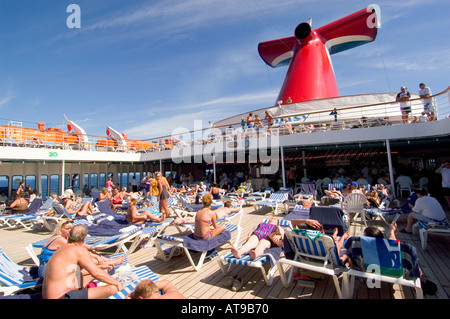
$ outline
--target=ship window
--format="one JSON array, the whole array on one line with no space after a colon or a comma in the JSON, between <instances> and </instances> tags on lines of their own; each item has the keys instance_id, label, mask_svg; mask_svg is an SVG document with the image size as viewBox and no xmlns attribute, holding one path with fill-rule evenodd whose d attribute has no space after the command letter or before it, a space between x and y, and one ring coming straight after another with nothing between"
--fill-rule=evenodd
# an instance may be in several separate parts
<instances>
[{"instance_id":1,"label":"ship window","mask_svg":"<svg viewBox=\"0 0 450 319\"><path fill-rule=\"evenodd\" d=\"M140 172L136 172L134 176L135 176L136 180L138 182L138 186L141 181L141 174Z\"/></svg>"},{"instance_id":2,"label":"ship window","mask_svg":"<svg viewBox=\"0 0 450 319\"><path fill-rule=\"evenodd\" d=\"M80 188L80 181L79 179L80 175L78 174L73 174L72 177L72 186L73 192L77 192Z\"/></svg>"},{"instance_id":3,"label":"ship window","mask_svg":"<svg viewBox=\"0 0 450 319\"><path fill-rule=\"evenodd\" d=\"M91 177L91 188L96 189L98 189L98 174L96 173L92 173L90 177Z\"/></svg>"},{"instance_id":4,"label":"ship window","mask_svg":"<svg viewBox=\"0 0 450 319\"><path fill-rule=\"evenodd\" d=\"M25 178L25 184L26 186L30 186L32 190L35 190L36 188L36 176L34 175L27 175Z\"/></svg>"},{"instance_id":5,"label":"ship window","mask_svg":"<svg viewBox=\"0 0 450 319\"><path fill-rule=\"evenodd\" d=\"M50 193L54 193L58 195L60 195L59 194L60 176L56 174L52 174L54 175L50 175L50 187L49 189Z\"/></svg>"},{"instance_id":6,"label":"ship window","mask_svg":"<svg viewBox=\"0 0 450 319\"><path fill-rule=\"evenodd\" d=\"M100 173L99 176L99 187L102 188L106 186L106 174L104 173Z\"/></svg>"},{"instance_id":7,"label":"ship window","mask_svg":"<svg viewBox=\"0 0 450 319\"><path fill-rule=\"evenodd\" d=\"M12 176L12 184L11 189L14 190L18 188L19 184L19 183L23 181L23 176L21 176L15 175L17 176Z\"/></svg>"},{"instance_id":8,"label":"ship window","mask_svg":"<svg viewBox=\"0 0 450 319\"><path fill-rule=\"evenodd\" d=\"M88 185L89 188L92 188L90 187L89 174L85 173L84 176L84 184Z\"/></svg>"},{"instance_id":9,"label":"ship window","mask_svg":"<svg viewBox=\"0 0 450 319\"><path fill-rule=\"evenodd\" d=\"M9 197L9 176L1 175L0 176L0 193L3 192L5 192L5 195Z\"/></svg>"},{"instance_id":10,"label":"ship window","mask_svg":"<svg viewBox=\"0 0 450 319\"><path fill-rule=\"evenodd\" d=\"M128 189L128 173L122 173L121 186L122 187L127 187Z\"/></svg>"},{"instance_id":11,"label":"ship window","mask_svg":"<svg viewBox=\"0 0 450 319\"><path fill-rule=\"evenodd\" d=\"M41 175L41 189L42 199L46 199L49 195L48 188L48 176L46 175Z\"/></svg>"},{"instance_id":12,"label":"ship window","mask_svg":"<svg viewBox=\"0 0 450 319\"><path fill-rule=\"evenodd\" d=\"M70 184L70 176L69 174L65 174L64 186L64 190L67 190L69 188Z\"/></svg>"}]
</instances>

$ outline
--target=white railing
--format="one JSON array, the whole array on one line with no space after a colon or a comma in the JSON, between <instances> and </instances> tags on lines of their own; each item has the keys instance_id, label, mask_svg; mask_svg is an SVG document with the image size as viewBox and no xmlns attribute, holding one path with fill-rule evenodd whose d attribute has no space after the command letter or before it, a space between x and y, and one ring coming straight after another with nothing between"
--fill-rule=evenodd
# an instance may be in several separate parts
<instances>
[{"instance_id":1,"label":"white railing","mask_svg":"<svg viewBox=\"0 0 450 319\"><path fill-rule=\"evenodd\" d=\"M291 127L280 127L280 118L275 118L273 126L270 133L266 124L261 128L243 129L240 123L232 123L231 127L220 127L189 132L185 142L176 143L173 136L162 136L147 140L129 142L129 146L120 146L110 137L86 135L88 142L83 142L74 133L69 133L23 128L16 124L12 125L0 126L0 146L7 147L22 147L56 149L66 149L96 152L152 152L166 150L175 147L181 147L225 141L232 141L240 139L272 135L299 134L323 131L349 129L388 125L408 125L403 123L398 102L393 102L350 107L337 109L338 114L336 119L331 115L332 109L306 113L285 114L282 118L287 118ZM444 91L432 97L435 110L436 120L444 119L450 116L450 87ZM412 111L409 117L409 121L419 121L423 108L422 99L413 99L408 102Z\"/></svg>"}]
</instances>

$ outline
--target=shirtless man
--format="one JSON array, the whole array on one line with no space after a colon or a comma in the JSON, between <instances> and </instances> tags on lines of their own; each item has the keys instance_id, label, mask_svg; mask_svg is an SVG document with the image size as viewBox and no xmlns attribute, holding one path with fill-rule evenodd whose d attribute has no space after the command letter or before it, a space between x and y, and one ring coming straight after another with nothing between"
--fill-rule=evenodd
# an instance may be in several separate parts
<instances>
[{"instance_id":1,"label":"shirtless man","mask_svg":"<svg viewBox=\"0 0 450 319\"><path fill-rule=\"evenodd\" d=\"M42 292L43 299L104 299L118 292L123 288L120 282L111 277L108 273L98 267L93 261L87 249L83 245L88 232L86 226L82 225L78 225L73 227L69 234L68 243L58 249L48 261L44 277ZM85 288L93 279L106 283L106 285L97 287Z\"/></svg>"},{"instance_id":2,"label":"shirtless man","mask_svg":"<svg viewBox=\"0 0 450 319\"><path fill-rule=\"evenodd\" d=\"M76 214L79 216L86 216L90 214L94 213L94 209L92 205L89 201L84 204L81 206L76 210L73 209L74 205L74 202L68 198L69 197L65 194L64 194L60 196L60 197L63 202L63 204L68 213L74 215L72 214ZM91 212L89 214L88 210L89 211Z\"/></svg>"},{"instance_id":3,"label":"shirtless man","mask_svg":"<svg viewBox=\"0 0 450 319\"><path fill-rule=\"evenodd\" d=\"M232 201L227 201L224 203L224 207L217 208L216 210L211 210L211 214L215 214L216 220L225 218L232 213L238 212L242 209L241 206L232 207L231 202ZM195 223L195 217L187 217L183 218L177 217L174 221L175 226L176 225L187 224Z\"/></svg>"}]
</instances>

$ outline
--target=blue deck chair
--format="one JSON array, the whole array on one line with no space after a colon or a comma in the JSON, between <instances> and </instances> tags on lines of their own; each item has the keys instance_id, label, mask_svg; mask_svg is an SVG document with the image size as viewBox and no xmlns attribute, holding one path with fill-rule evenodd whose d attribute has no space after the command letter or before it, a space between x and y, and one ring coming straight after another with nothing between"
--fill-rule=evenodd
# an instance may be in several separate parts
<instances>
[{"instance_id":1,"label":"blue deck chair","mask_svg":"<svg viewBox=\"0 0 450 319\"><path fill-rule=\"evenodd\" d=\"M37 277L37 270L36 272L36 276L31 275L30 270L19 265L12 261L2 249L0 246L0 291L8 295L19 291L24 289L36 287L40 284Z\"/></svg>"},{"instance_id":2,"label":"blue deck chair","mask_svg":"<svg viewBox=\"0 0 450 319\"><path fill-rule=\"evenodd\" d=\"M316 184L314 183L301 183L300 190L300 192L294 195L296 196L293 197L298 198L309 198L310 196L314 196L314 200L316 198L317 194Z\"/></svg>"},{"instance_id":3,"label":"blue deck chair","mask_svg":"<svg viewBox=\"0 0 450 319\"><path fill-rule=\"evenodd\" d=\"M56 203L57 204L52 204L51 207L55 213L53 216L43 216L42 219L42 226L43 226L48 230L52 232L54 229L57 223L62 219L73 219L75 218L75 214L70 214L62 204Z\"/></svg>"},{"instance_id":4,"label":"blue deck chair","mask_svg":"<svg viewBox=\"0 0 450 319\"><path fill-rule=\"evenodd\" d=\"M230 253L220 256L217 261L224 275L228 274L230 272L232 265L239 265L249 267L258 268L261 272L264 280L267 285L271 286L273 282L274 276L276 269L277 261L280 257L282 251L282 247L273 247L266 250L264 254L254 260L250 260L250 255L245 255L238 259L236 258ZM280 220L280 226L284 228L291 229L291 225L290 221L286 220ZM268 223L269 219L264 219L262 222ZM228 267L225 265L228 264Z\"/></svg>"},{"instance_id":5,"label":"blue deck chair","mask_svg":"<svg viewBox=\"0 0 450 319\"><path fill-rule=\"evenodd\" d=\"M341 183L329 183L328 186L328 190L331 191L334 186L337 189L335 190L343 191L344 187L345 186Z\"/></svg>"},{"instance_id":6,"label":"blue deck chair","mask_svg":"<svg viewBox=\"0 0 450 319\"><path fill-rule=\"evenodd\" d=\"M131 271L139 278L139 281L133 282L134 283L128 285L121 290L115 294L109 297L108 299L125 299L135 288L137 284L141 281L145 279L149 279L155 282L156 281L160 280L161 279L146 266L140 266L140 267L132 269Z\"/></svg>"},{"instance_id":7,"label":"blue deck chair","mask_svg":"<svg viewBox=\"0 0 450 319\"><path fill-rule=\"evenodd\" d=\"M35 198L28 206L28 212L21 214L15 214L3 216L0 219L0 223L7 226L12 228L19 227L24 227L30 230L31 224L30 227L28 221L36 217L37 213L43 204L42 199L40 198Z\"/></svg>"},{"instance_id":8,"label":"blue deck chair","mask_svg":"<svg viewBox=\"0 0 450 319\"><path fill-rule=\"evenodd\" d=\"M192 233L186 236L171 236L162 234L156 238L155 243L158 252L158 256L164 261L166 262L170 261L177 251L177 249L183 249L190 263L196 272L202 267L202 266L208 254L212 252L218 247L226 243L231 243L231 233L238 229L237 225L226 224L226 230L221 234L209 240L195 240ZM200 252L200 256L196 264L192 255L191 256L191 251ZM170 246L168 254L162 248L165 243Z\"/></svg>"},{"instance_id":9,"label":"blue deck chair","mask_svg":"<svg viewBox=\"0 0 450 319\"><path fill-rule=\"evenodd\" d=\"M344 273L343 280L343 286L346 296L352 297L354 288L355 277L365 278L369 284L370 282L372 288L379 287L379 282L385 282L410 287L415 289L417 299L423 299L423 292L421 286L419 265L415 248L407 243L381 238L351 236L345 245L347 247L347 254L352 261L353 266Z\"/></svg>"},{"instance_id":10,"label":"blue deck chair","mask_svg":"<svg viewBox=\"0 0 450 319\"><path fill-rule=\"evenodd\" d=\"M285 233L285 244L290 248L289 252L285 247L285 253L286 257L278 260L277 264L280 276L283 286L287 288L292 281L294 267L306 270L320 273L326 275L331 276L336 289L337 294L340 299L344 297L343 292L340 286L339 278L344 271L345 273L345 267L341 264L335 244L334 240L329 236L325 235L318 231L301 229L301 230L294 229ZM291 266L287 278L284 265Z\"/></svg>"},{"instance_id":11,"label":"blue deck chair","mask_svg":"<svg viewBox=\"0 0 450 319\"><path fill-rule=\"evenodd\" d=\"M407 211L406 211L402 209L395 209L389 208L385 209L377 208L364 208L365 213L375 219L379 218L389 227L392 222L396 222L401 215L404 214L409 214L411 210ZM392 220L389 224L386 218L388 217L393 219Z\"/></svg>"},{"instance_id":12,"label":"blue deck chair","mask_svg":"<svg viewBox=\"0 0 450 319\"><path fill-rule=\"evenodd\" d=\"M285 191L279 192L281 191L271 194L269 198L262 201L254 204L254 210L256 210L260 207L270 207L275 216L279 207L288 199L289 194L290 193Z\"/></svg>"},{"instance_id":13,"label":"blue deck chair","mask_svg":"<svg viewBox=\"0 0 450 319\"><path fill-rule=\"evenodd\" d=\"M416 235L418 231L418 233L420 238L422 251L427 249L428 234L443 235L450 235L450 224L448 220L445 220L440 222L433 222L417 221L413 228L413 231Z\"/></svg>"}]
</instances>

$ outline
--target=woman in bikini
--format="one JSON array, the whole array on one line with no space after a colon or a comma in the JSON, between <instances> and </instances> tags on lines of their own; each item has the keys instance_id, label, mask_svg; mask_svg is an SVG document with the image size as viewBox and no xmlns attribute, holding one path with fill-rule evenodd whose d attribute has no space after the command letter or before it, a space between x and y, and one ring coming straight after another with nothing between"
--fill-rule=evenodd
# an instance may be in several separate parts
<instances>
[{"instance_id":1,"label":"woman in bikini","mask_svg":"<svg viewBox=\"0 0 450 319\"><path fill-rule=\"evenodd\" d=\"M115 210L119 207L123 206L123 199L124 201L122 194L116 186L113 190L112 196L110 198L111 203L111 207L114 211Z\"/></svg>"},{"instance_id":2,"label":"woman in bikini","mask_svg":"<svg viewBox=\"0 0 450 319\"><path fill-rule=\"evenodd\" d=\"M226 229L226 225L218 225L217 223L215 214L211 213L212 195L210 193L203 195L202 202L204 208L200 210L196 213L195 220L194 238L198 240L208 240L213 238L222 233Z\"/></svg>"},{"instance_id":3,"label":"woman in bikini","mask_svg":"<svg viewBox=\"0 0 450 319\"><path fill-rule=\"evenodd\" d=\"M221 200L222 196L221 198L220 191L221 191L220 188L217 187L217 183L215 182L214 181L210 189L210 192L214 200Z\"/></svg>"},{"instance_id":4,"label":"woman in bikini","mask_svg":"<svg viewBox=\"0 0 450 319\"><path fill-rule=\"evenodd\" d=\"M147 220L158 222L164 221L165 217L165 216L162 212L159 218L157 215L153 214L149 211L138 212L136 206L139 196L135 193L131 195L130 200L129 206L127 210L126 218L128 222L133 224L138 225L144 224Z\"/></svg>"},{"instance_id":5,"label":"woman in bikini","mask_svg":"<svg viewBox=\"0 0 450 319\"><path fill-rule=\"evenodd\" d=\"M168 199L170 195L169 191L170 187L166 179L162 177L162 176L161 172L157 172L156 175L156 179L158 186L159 193L158 197L159 203L159 211L161 214L165 214L166 217L170 217L170 211L168 205Z\"/></svg>"}]
</instances>

